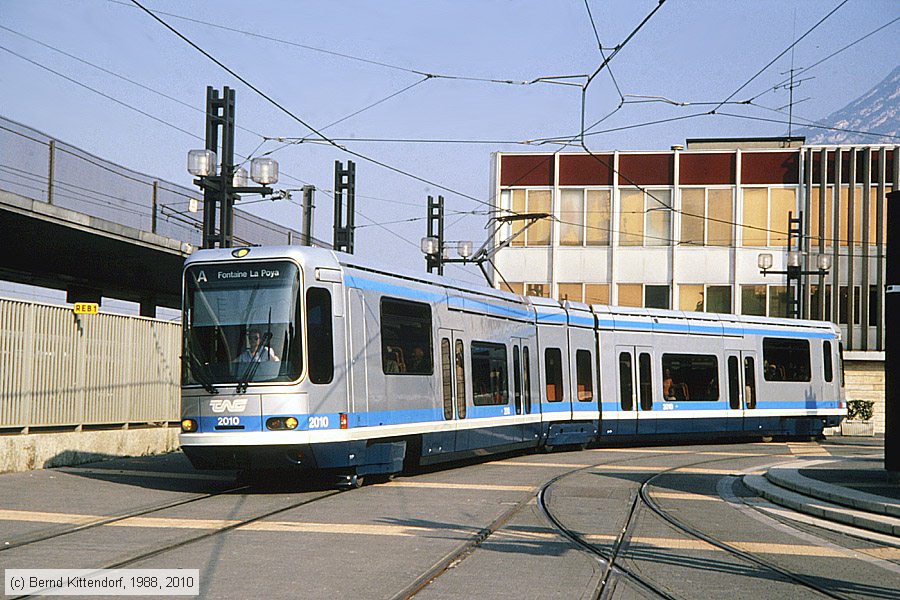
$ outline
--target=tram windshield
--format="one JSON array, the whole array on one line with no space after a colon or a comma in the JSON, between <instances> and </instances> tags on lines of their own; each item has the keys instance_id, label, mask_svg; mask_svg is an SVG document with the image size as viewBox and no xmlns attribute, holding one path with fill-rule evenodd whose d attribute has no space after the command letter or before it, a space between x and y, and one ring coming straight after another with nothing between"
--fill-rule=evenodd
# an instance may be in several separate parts
<instances>
[{"instance_id":1,"label":"tram windshield","mask_svg":"<svg viewBox=\"0 0 900 600\"><path fill-rule=\"evenodd\" d=\"M185 271L185 297L183 311L183 341L182 384L187 385L201 384L212 392L212 384L236 383L240 386L255 382L285 382L300 379L303 367L301 312L299 296L300 270L294 263L284 261L192 265Z\"/></svg>"}]
</instances>

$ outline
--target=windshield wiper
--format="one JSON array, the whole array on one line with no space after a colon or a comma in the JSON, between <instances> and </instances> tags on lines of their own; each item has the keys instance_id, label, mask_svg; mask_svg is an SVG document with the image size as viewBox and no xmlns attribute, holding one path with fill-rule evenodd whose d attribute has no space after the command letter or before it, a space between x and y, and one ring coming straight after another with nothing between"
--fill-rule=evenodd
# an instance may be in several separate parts
<instances>
[{"instance_id":1,"label":"windshield wiper","mask_svg":"<svg viewBox=\"0 0 900 600\"><path fill-rule=\"evenodd\" d=\"M239 394L246 392L250 382L259 366L262 357L261 353L265 350L267 354L270 351L269 346L269 342L273 336L270 328L263 336L259 347L256 354L252 356L250 363L239 381L235 392Z\"/></svg>"},{"instance_id":2,"label":"windshield wiper","mask_svg":"<svg viewBox=\"0 0 900 600\"><path fill-rule=\"evenodd\" d=\"M192 351L189 345L186 350L190 361L190 365L189 369L196 379L209 394L218 394L219 390L212 385L211 379L209 372L208 365L201 362ZM195 364L197 368L193 368Z\"/></svg>"}]
</instances>

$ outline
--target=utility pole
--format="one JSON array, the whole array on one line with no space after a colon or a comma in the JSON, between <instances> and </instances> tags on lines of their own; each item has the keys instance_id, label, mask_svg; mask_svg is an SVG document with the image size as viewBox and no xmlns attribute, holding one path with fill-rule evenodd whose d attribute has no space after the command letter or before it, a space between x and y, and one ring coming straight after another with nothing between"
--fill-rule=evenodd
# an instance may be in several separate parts
<instances>
[{"instance_id":1,"label":"utility pole","mask_svg":"<svg viewBox=\"0 0 900 600\"><path fill-rule=\"evenodd\" d=\"M348 167L344 169L341 161L335 161L334 206L334 221L333 248L338 251L343 251L352 255L354 249L355 213L355 165L354 161L348 161ZM343 208L346 201L346 215Z\"/></svg>"},{"instance_id":2,"label":"utility pole","mask_svg":"<svg viewBox=\"0 0 900 600\"><path fill-rule=\"evenodd\" d=\"M433 274L436 270L438 275L443 275L444 259L444 197L439 195L436 201L432 196L428 196L428 238L436 239L436 250L426 254L427 271Z\"/></svg>"},{"instance_id":3,"label":"utility pole","mask_svg":"<svg viewBox=\"0 0 900 600\"><path fill-rule=\"evenodd\" d=\"M900 373L900 327L888 325L885 330L885 432L884 459L889 481L900 483ZM900 190L887 194L887 244L885 311L885 324L896 323L900 317Z\"/></svg>"},{"instance_id":4,"label":"utility pole","mask_svg":"<svg viewBox=\"0 0 900 600\"><path fill-rule=\"evenodd\" d=\"M302 232L302 245L308 246L312 246L312 236L314 208L314 196L316 189L314 185L305 185L302 187L303 199Z\"/></svg>"}]
</instances>

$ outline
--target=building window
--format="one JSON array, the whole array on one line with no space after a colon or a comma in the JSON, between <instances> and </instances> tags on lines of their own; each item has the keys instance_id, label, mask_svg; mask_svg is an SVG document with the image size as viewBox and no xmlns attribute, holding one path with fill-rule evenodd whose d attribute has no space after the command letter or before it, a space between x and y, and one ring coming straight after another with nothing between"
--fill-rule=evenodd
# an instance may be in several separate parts
<instances>
[{"instance_id":1,"label":"building window","mask_svg":"<svg viewBox=\"0 0 900 600\"><path fill-rule=\"evenodd\" d=\"M507 355L506 347L502 344L482 342L471 342L471 353L473 389L473 404L477 406L504 405L508 404L509 399L508 388Z\"/></svg>"},{"instance_id":2,"label":"building window","mask_svg":"<svg viewBox=\"0 0 900 600\"><path fill-rule=\"evenodd\" d=\"M733 192L728 189L682 188L681 193L682 212L680 240L682 244L700 246L704 245L713 246L730 246L732 242Z\"/></svg>"},{"instance_id":3,"label":"building window","mask_svg":"<svg viewBox=\"0 0 900 600\"><path fill-rule=\"evenodd\" d=\"M743 188L743 218L742 233L744 246L787 246L789 222L789 214L798 215L797 204L797 188Z\"/></svg>"},{"instance_id":4,"label":"building window","mask_svg":"<svg viewBox=\"0 0 900 600\"><path fill-rule=\"evenodd\" d=\"M741 315L766 316L766 300L767 294L765 285L741 285Z\"/></svg>"},{"instance_id":5,"label":"building window","mask_svg":"<svg viewBox=\"0 0 900 600\"><path fill-rule=\"evenodd\" d=\"M839 292L839 307L838 324L848 324L848 286L841 286ZM854 295L853 302L853 324L860 324L861 286L854 286L853 291Z\"/></svg>"},{"instance_id":6,"label":"building window","mask_svg":"<svg viewBox=\"0 0 900 600\"><path fill-rule=\"evenodd\" d=\"M558 299L561 301L569 300L575 302L583 302L583 287L581 283L558 283Z\"/></svg>"},{"instance_id":7,"label":"building window","mask_svg":"<svg viewBox=\"0 0 900 600\"><path fill-rule=\"evenodd\" d=\"M610 303L609 290L609 284L589 284L585 284L585 297L584 302L588 304L596 304L609 305Z\"/></svg>"},{"instance_id":8,"label":"building window","mask_svg":"<svg viewBox=\"0 0 900 600\"><path fill-rule=\"evenodd\" d=\"M584 189L563 189L560 195L560 211L559 215L560 223L560 246L582 246L584 241Z\"/></svg>"},{"instance_id":9,"label":"building window","mask_svg":"<svg viewBox=\"0 0 900 600\"><path fill-rule=\"evenodd\" d=\"M535 213L551 213L551 198L552 192L548 190L528 189L530 190L516 189L511 191L511 210L514 214ZM511 231L516 235L511 242L511 246L546 246L550 244L551 222L549 218L537 220L525 233L521 233L525 226L525 222L513 222Z\"/></svg>"},{"instance_id":10,"label":"building window","mask_svg":"<svg viewBox=\"0 0 900 600\"><path fill-rule=\"evenodd\" d=\"M771 203L769 225L769 246L787 246L788 242L789 216L792 212L795 217L799 216L797 205L797 190L785 188L771 188Z\"/></svg>"},{"instance_id":11,"label":"building window","mask_svg":"<svg viewBox=\"0 0 900 600\"><path fill-rule=\"evenodd\" d=\"M501 280L498 285L498 288L504 291L519 295L524 295L525 289L525 284L521 282L504 282Z\"/></svg>"},{"instance_id":12,"label":"building window","mask_svg":"<svg viewBox=\"0 0 900 600\"><path fill-rule=\"evenodd\" d=\"M768 188L744 188L743 193L743 211L742 234L744 246L768 246L767 230L768 220Z\"/></svg>"},{"instance_id":13,"label":"building window","mask_svg":"<svg viewBox=\"0 0 900 600\"><path fill-rule=\"evenodd\" d=\"M644 285L644 306L647 308L670 309L670 289L668 285Z\"/></svg>"},{"instance_id":14,"label":"building window","mask_svg":"<svg viewBox=\"0 0 900 600\"><path fill-rule=\"evenodd\" d=\"M703 312L704 308L704 285L697 285L685 284L679 286L679 308L683 311Z\"/></svg>"},{"instance_id":15,"label":"building window","mask_svg":"<svg viewBox=\"0 0 900 600\"><path fill-rule=\"evenodd\" d=\"M734 219L733 200L733 189L708 189L707 194L709 220L707 222L707 246L723 246L728 247L733 244L733 223Z\"/></svg>"},{"instance_id":16,"label":"building window","mask_svg":"<svg viewBox=\"0 0 900 600\"><path fill-rule=\"evenodd\" d=\"M525 283L525 296L543 297L548 298L549 296L549 285L541 283Z\"/></svg>"},{"instance_id":17,"label":"building window","mask_svg":"<svg viewBox=\"0 0 900 600\"><path fill-rule=\"evenodd\" d=\"M672 244L671 224L672 206L670 190L653 189L646 192L645 197L646 225L645 246L667 246Z\"/></svg>"},{"instance_id":18,"label":"building window","mask_svg":"<svg viewBox=\"0 0 900 600\"><path fill-rule=\"evenodd\" d=\"M732 313L732 287L727 285L721 286L712 286L707 286L705 301L705 312L718 313Z\"/></svg>"},{"instance_id":19,"label":"building window","mask_svg":"<svg viewBox=\"0 0 900 600\"><path fill-rule=\"evenodd\" d=\"M788 286L769 286L769 310L768 317L788 317L789 301L788 290Z\"/></svg>"},{"instance_id":20,"label":"building window","mask_svg":"<svg viewBox=\"0 0 900 600\"><path fill-rule=\"evenodd\" d=\"M610 205L610 190L587 190L587 212L586 216L587 226L585 234L587 246L608 246L610 242L611 216Z\"/></svg>"},{"instance_id":21,"label":"building window","mask_svg":"<svg viewBox=\"0 0 900 600\"><path fill-rule=\"evenodd\" d=\"M810 348L808 340L787 339L779 338L763 338L764 379L768 381L809 382L811 378L810 353Z\"/></svg>"},{"instance_id":22,"label":"building window","mask_svg":"<svg viewBox=\"0 0 900 600\"><path fill-rule=\"evenodd\" d=\"M685 311L721 313L731 313L731 286L725 285L719 286L696 284L679 285L679 309Z\"/></svg>"},{"instance_id":23,"label":"building window","mask_svg":"<svg viewBox=\"0 0 900 600\"><path fill-rule=\"evenodd\" d=\"M643 244L644 224L644 208L643 191L623 188L620 192L619 246L639 246Z\"/></svg>"},{"instance_id":24,"label":"building window","mask_svg":"<svg viewBox=\"0 0 900 600\"><path fill-rule=\"evenodd\" d=\"M430 306L422 303L386 298L382 298L381 305L382 364L384 374L430 375L433 371L431 335L432 318Z\"/></svg>"},{"instance_id":25,"label":"building window","mask_svg":"<svg viewBox=\"0 0 900 600\"><path fill-rule=\"evenodd\" d=\"M704 245L704 225L706 218L706 189L682 189L681 194L682 211L681 222L681 233L680 240L681 244L700 246Z\"/></svg>"},{"instance_id":26,"label":"building window","mask_svg":"<svg viewBox=\"0 0 900 600\"><path fill-rule=\"evenodd\" d=\"M640 284L618 284L618 296L617 305L627 307L642 307L643 303L643 286Z\"/></svg>"}]
</instances>

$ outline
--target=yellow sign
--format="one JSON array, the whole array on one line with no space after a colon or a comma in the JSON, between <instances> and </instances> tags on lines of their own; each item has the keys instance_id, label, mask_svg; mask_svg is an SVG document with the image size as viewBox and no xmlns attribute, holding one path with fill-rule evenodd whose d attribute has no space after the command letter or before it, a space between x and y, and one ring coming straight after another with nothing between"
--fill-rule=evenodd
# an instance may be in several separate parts
<instances>
[{"instance_id":1,"label":"yellow sign","mask_svg":"<svg viewBox=\"0 0 900 600\"><path fill-rule=\"evenodd\" d=\"M98 314L99 310L99 304L97 303L79 302L74 304L73 310L75 314Z\"/></svg>"}]
</instances>

